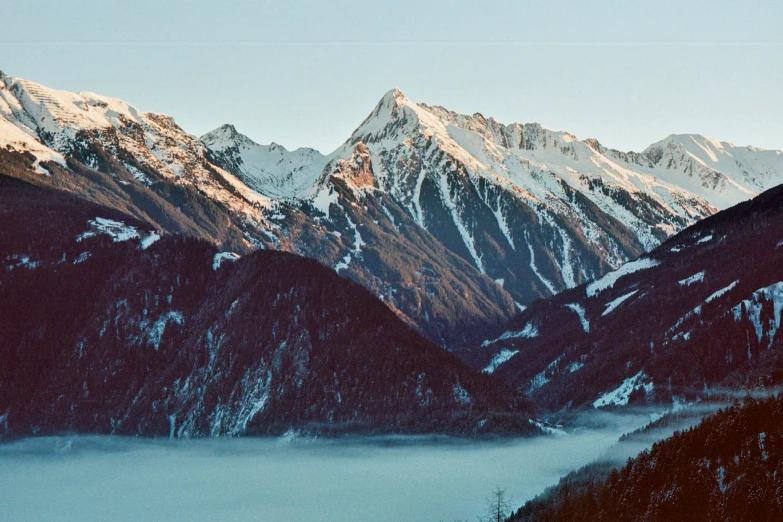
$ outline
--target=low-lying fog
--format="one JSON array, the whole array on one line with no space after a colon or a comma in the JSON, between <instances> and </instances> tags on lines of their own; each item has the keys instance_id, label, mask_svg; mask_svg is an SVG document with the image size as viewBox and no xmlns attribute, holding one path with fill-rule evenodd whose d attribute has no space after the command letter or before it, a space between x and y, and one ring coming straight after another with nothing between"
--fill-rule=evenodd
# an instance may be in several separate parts
<instances>
[{"instance_id":1,"label":"low-lying fog","mask_svg":"<svg viewBox=\"0 0 783 522\"><path fill-rule=\"evenodd\" d=\"M161 520L204 521L227 520L300 521L450 521L454 519L472 519L485 512L485 499L497 487L505 490L517 507L554 483L563 475L604 455L622 434L644 425L651 419L648 413L607 416L608 426L580 430L569 435L488 442L467 442L448 439L404 437L341 440L239 439L172 441L91 436L26 439L0 445L0 520ZM612 449L613 458L624 459L643 448L637 441L625 450Z\"/></svg>"}]
</instances>

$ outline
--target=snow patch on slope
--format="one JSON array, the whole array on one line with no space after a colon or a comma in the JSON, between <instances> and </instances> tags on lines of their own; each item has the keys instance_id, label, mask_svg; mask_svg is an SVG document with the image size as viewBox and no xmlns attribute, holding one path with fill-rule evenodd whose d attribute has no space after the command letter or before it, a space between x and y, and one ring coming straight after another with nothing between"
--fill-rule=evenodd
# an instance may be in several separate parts
<instances>
[{"instance_id":1,"label":"snow patch on slope","mask_svg":"<svg viewBox=\"0 0 783 522\"><path fill-rule=\"evenodd\" d=\"M641 371L635 375L624 380L624 382L616 389L606 393L593 402L593 408L599 408L610 405L621 406L627 405L631 394L638 389L644 389L645 393L650 393L653 389L653 382L645 383L642 381L647 377Z\"/></svg>"},{"instance_id":2,"label":"snow patch on slope","mask_svg":"<svg viewBox=\"0 0 783 522\"><path fill-rule=\"evenodd\" d=\"M602 317L607 315L612 312L624 302L638 292L638 290L634 290L617 298L610 302L606 304L606 310L602 313Z\"/></svg>"},{"instance_id":3,"label":"snow patch on slope","mask_svg":"<svg viewBox=\"0 0 783 522\"><path fill-rule=\"evenodd\" d=\"M605 290L613 287L616 281L625 276L634 273L638 271L655 267L660 264L657 260L649 258L641 258L634 261L628 262L616 270L607 274L598 280L588 285L586 291L588 297L592 297Z\"/></svg>"},{"instance_id":4,"label":"snow patch on slope","mask_svg":"<svg viewBox=\"0 0 783 522\"><path fill-rule=\"evenodd\" d=\"M492 374L498 367L506 362L519 352L515 350L502 349L499 353L494 356L490 362L481 372L488 374Z\"/></svg>"},{"instance_id":5,"label":"snow patch on slope","mask_svg":"<svg viewBox=\"0 0 783 522\"><path fill-rule=\"evenodd\" d=\"M584 331L585 333L589 333L590 329L590 325L588 320L585 315L585 309L581 304L572 303L564 305L573 311L578 315Z\"/></svg>"},{"instance_id":6,"label":"snow patch on slope","mask_svg":"<svg viewBox=\"0 0 783 522\"><path fill-rule=\"evenodd\" d=\"M535 261L535 255L531 244L528 241L527 245L529 250L530 258L530 268L538 278L554 296L557 292L553 284L541 275L536 266Z\"/></svg>"},{"instance_id":7,"label":"snow patch on slope","mask_svg":"<svg viewBox=\"0 0 783 522\"><path fill-rule=\"evenodd\" d=\"M157 352L166 327L170 323L174 323L178 325L182 325L184 321L183 315L178 311L171 311L163 315L148 329L148 342Z\"/></svg>"},{"instance_id":8,"label":"snow patch on slope","mask_svg":"<svg viewBox=\"0 0 783 522\"><path fill-rule=\"evenodd\" d=\"M543 370L533 377L530 383L528 393L531 393L547 384L551 379L547 377L547 373L554 369L559 363L563 356L561 355L554 360L546 366Z\"/></svg>"},{"instance_id":9,"label":"snow patch on slope","mask_svg":"<svg viewBox=\"0 0 783 522\"><path fill-rule=\"evenodd\" d=\"M740 280L736 280L727 286L715 292L705 299L705 303L708 303L716 299L725 294L731 290L736 287Z\"/></svg>"},{"instance_id":10,"label":"snow patch on slope","mask_svg":"<svg viewBox=\"0 0 783 522\"><path fill-rule=\"evenodd\" d=\"M521 331L507 331L494 340L485 340L482 344L482 348L501 341L516 338L536 338L539 334L538 328L533 323L528 323Z\"/></svg>"},{"instance_id":11,"label":"snow patch on slope","mask_svg":"<svg viewBox=\"0 0 783 522\"><path fill-rule=\"evenodd\" d=\"M221 252L214 255L213 260L212 266L213 270L217 270L224 262L235 262L240 259L241 256L233 252Z\"/></svg>"},{"instance_id":12,"label":"snow patch on slope","mask_svg":"<svg viewBox=\"0 0 783 522\"><path fill-rule=\"evenodd\" d=\"M160 239L161 235L158 233L153 231L148 235L141 240L140 245L141 250L145 250Z\"/></svg>"},{"instance_id":13,"label":"snow patch on slope","mask_svg":"<svg viewBox=\"0 0 783 522\"><path fill-rule=\"evenodd\" d=\"M679 286L689 286L692 284L699 282L703 282L706 271L702 270L702 271L687 278L678 281Z\"/></svg>"},{"instance_id":14,"label":"snow patch on slope","mask_svg":"<svg viewBox=\"0 0 783 522\"><path fill-rule=\"evenodd\" d=\"M77 243L85 239L101 234L110 236L114 242L122 242L141 237L138 231L134 226L127 225L123 222L105 218L97 217L93 220L88 220L91 230L82 234L77 237Z\"/></svg>"}]
</instances>

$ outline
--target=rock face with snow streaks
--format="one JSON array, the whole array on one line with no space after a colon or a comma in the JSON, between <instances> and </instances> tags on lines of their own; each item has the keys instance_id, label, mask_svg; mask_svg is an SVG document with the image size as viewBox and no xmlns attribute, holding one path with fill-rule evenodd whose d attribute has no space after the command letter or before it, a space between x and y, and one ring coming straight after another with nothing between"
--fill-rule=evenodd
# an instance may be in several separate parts
<instances>
[{"instance_id":1,"label":"rock face with snow streaks","mask_svg":"<svg viewBox=\"0 0 783 522\"><path fill-rule=\"evenodd\" d=\"M520 306L596 278L655 246L675 232L723 207L749 198L780 180L783 160L779 152L743 148L696 136L673 136L664 141L666 151L681 151L678 160L664 161L660 143L641 153L623 153L602 147L596 140L581 141L568 133L552 131L537 124L503 124L481 115L460 115L444 109L411 102L398 90L389 91L346 143L329 155L312 193L299 192L300 206L345 237L354 238L357 231L381 227L397 238L381 241L386 254L404 260L413 243L435 242L463 260L475 271L495 281ZM411 284L417 261L412 259L400 278L390 278L389 266L378 267L348 244L343 246L336 259L319 258L369 288L429 336L446 345L465 341L443 333L457 322L439 309L443 301L426 290L426 284ZM428 259L428 268L441 277L455 268L439 256ZM365 182L353 183L344 178L348 169ZM378 243L365 232L364 246L374 249ZM403 237L411 227L416 227L418 238ZM302 253L318 258L318 254L305 244ZM262 193L272 193L260 183L254 187ZM220 166L240 175L228 162ZM233 139L239 145L247 139L239 135ZM712 161L720 153L722 161ZM454 292L447 296L454 303Z\"/></svg>"},{"instance_id":2,"label":"rock face with snow streaks","mask_svg":"<svg viewBox=\"0 0 783 522\"><path fill-rule=\"evenodd\" d=\"M778 386L783 379L783 337L779 333L783 311L783 185L690 226L648 254L591 283L533 304L504 328L510 332L535 327L537 336L502 336L475 347L466 356L479 369L495 362L500 354L514 354L493 367L493 374L548 407L581 406L606 407L648 402L677 403L696 398L712 389Z\"/></svg>"}]
</instances>

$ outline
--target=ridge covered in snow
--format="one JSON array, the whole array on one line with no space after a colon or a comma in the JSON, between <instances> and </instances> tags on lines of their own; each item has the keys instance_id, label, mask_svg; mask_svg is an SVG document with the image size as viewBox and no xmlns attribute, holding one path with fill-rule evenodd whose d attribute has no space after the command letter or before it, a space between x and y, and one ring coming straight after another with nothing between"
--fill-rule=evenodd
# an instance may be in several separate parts
<instances>
[{"instance_id":1,"label":"ridge covered in snow","mask_svg":"<svg viewBox=\"0 0 783 522\"><path fill-rule=\"evenodd\" d=\"M527 266L538 294L545 296L596 278L693 223L721 209L750 198L766 188L783 181L783 153L737 146L696 135L674 135L638 153L610 150L593 139L581 140L566 132L551 130L539 124L504 124L480 114L466 115L409 100L399 89L391 89L345 142L327 157L309 148L290 152L276 145L260 146L225 125L201 138L216 162L267 196L302 200L328 217L331 204L346 208L333 184L334 177L362 170L363 183L348 185L356 200L365 200L374 190L394 200L416 222L481 272L500 282L521 303L531 299L521 294L519 276L509 275L505 266L493 266L497 245ZM585 262L584 243L589 243L598 262ZM631 236L617 237L612 219L620 223ZM483 239L490 227L500 235L489 244ZM521 213L530 227L520 224Z\"/></svg>"},{"instance_id":2,"label":"ridge covered in snow","mask_svg":"<svg viewBox=\"0 0 783 522\"><path fill-rule=\"evenodd\" d=\"M300 148L290 152L284 147L273 142L269 145L260 145L240 133L231 125L224 125L202 136L200 140L209 151L210 155L216 163L224 164L250 187L270 197L281 199L304 198L313 195L316 181L326 165L327 158L312 148Z\"/></svg>"},{"instance_id":3,"label":"ridge covered in snow","mask_svg":"<svg viewBox=\"0 0 783 522\"><path fill-rule=\"evenodd\" d=\"M252 206L269 207L273 204L268 197L259 194L238 180L230 173L208 163L205 158L206 149L197 139L180 128L170 116L140 111L123 101L89 92L74 93L52 89L28 80L5 75L0 78L0 147L34 154L37 164L43 161L54 161L65 166L65 156L79 156L90 167L96 167L98 163L90 144L97 143L123 162L124 166L142 182L148 185L152 182L142 170L149 169L177 183L191 183L204 193L237 212L252 213ZM226 190L225 184L232 186L233 190ZM44 174L46 169L38 168Z\"/></svg>"},{"instance_id":4,"label":"ridge covered in snow","mask_svg":"<svg viewBox=\"0 0 783 522\"><path fill-rule=\"evenodd\" d=\"M336 154L361 140L373 151L389 150L417 133L432 139L445 151L479 174L529 190L526 176L535 170L550 171L574 188L585 188L590 180L599 179L632 192L641 191L676 211L687 210L689 199L698 198L717 208L722 209L747 199L783 181L783 151L744 147L698 135L672 135L639 153L631 152L626 153L604 147L595 139L580 140L567 132L551 130L537 123L504 125L493 118L485 118L482 114L462 115L441 107L413 103L396 88L385 95L371 114ZM539 195L536 187L532 187L534 195Z\"/></svg>"}]
</instances>

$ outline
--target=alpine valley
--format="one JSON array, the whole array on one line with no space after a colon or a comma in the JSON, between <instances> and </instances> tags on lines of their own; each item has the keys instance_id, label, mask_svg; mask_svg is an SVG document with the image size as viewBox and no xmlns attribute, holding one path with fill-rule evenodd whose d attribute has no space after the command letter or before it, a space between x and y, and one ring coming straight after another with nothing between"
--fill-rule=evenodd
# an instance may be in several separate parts
<instances>
[{"instance_id":1,"label":"alpine valley","mask_svg":"<svg viewBox=\"0 0 783 522\"><path fill-rule=\"evenodd\" d=\"M781 400L775 396L783 380L783 152L736 145L693 134L672 135L638 152L623 152L534 123L502 123L480 114L466 115L409 100L397 88L386 93L342 145L330 153L257 144L228 123L198 138L179 127L171 116L140 111L123 101L91 93L63 92L0 72L0 440L68 433L166 438L231 437L245 435L446 435L467 438L543 435L540 440L577 436L587 415L608 420L619 414L664 417L646 429L674 425L681 414L750 393L772 397L737 403L626 463L596 464L571 475L512 515L519 520L664 520L689 512L695 520L741 520L742 499L755 491L750 507L758 520L774 520L780 513L779 489ZM505 501L497 491L497 513Z\"/></svg>"}]
</instances>

